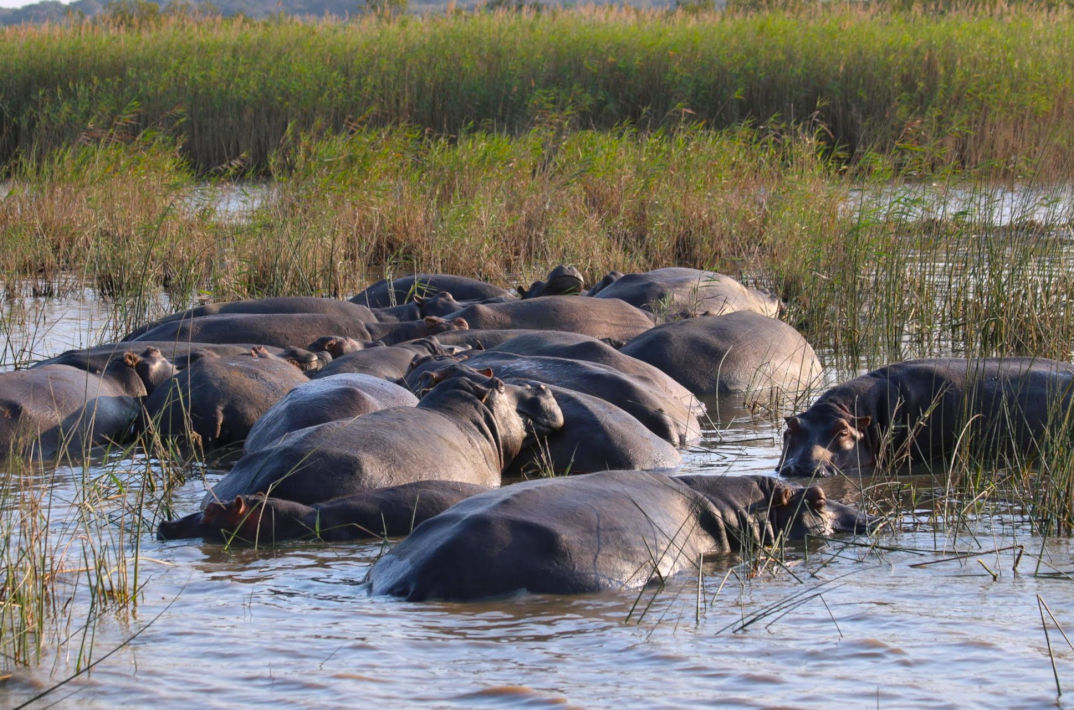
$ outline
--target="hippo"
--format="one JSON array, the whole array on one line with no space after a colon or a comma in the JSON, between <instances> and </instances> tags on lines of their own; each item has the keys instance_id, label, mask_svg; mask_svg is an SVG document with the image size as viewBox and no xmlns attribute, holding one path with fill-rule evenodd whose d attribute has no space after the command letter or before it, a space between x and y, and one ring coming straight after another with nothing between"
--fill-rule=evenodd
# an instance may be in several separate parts
<instances>
[{"instance_id":1,"label":"hippo","mask_svg":"<svg viewBox=\"0 0 1074 710\"><path fill-rule=\"evenodd\" d=\"M750 403L805 390L819 383L823 368L812 347L794 328L778 320L747 311L741 311L722 316L704 316L663 324L627 342L619 352L653 365L669 375L695 395L703 399L743 394Z\"/></svg>"},{"instance_id":2,"label":"hippo","mask_svg":"<svg viewBox=\"0 0 1074 710\"><path fill-rule=\"evenodd\" d=\"M564 426L538 439L520 452L504 471L504 478L527 477L538 475L567 475L623 468L645 470L673 468L681 462L681 455L676 448L650 431L634 417L622 409L602 399L558 386L548 385L564 417ZM478 371L460 364L436 372L435 378L463 377L486 384L492 376L492 370ZM518 378L505 378L506 383L524 385L534 381Z\"/></svg>"},{"instance_id":3,"label":"hippo","mask_svg":"<svg viewBox=\"0 0 1074 710\"><path fill-rule=\"evenodd\" d=\"M530 480L470 497L426 521L373 565L368 576L369 591L419 601L434 599L465 601L517 593L568 594L637 588L687 570L696 570L705 555L753 551L782 541L868 531L872 521L858 510L828 499L820 486L804 488L765 476L673 476L641 471L609 471L579 476Z\"/></svg>"},{"instance_id":4,"label":"hippo","mask_svg":"<svg viewBox=\"0 0 1074 710\"><path fill-rule=\"evenodd\" d=\"M707 315L716 316L739 311L749 311L772 317L778 316L780 309L779 299L766 292L746 287L731 277L714 272L682 267L668 267L641 273L629 274L602 282L600 288L591 289L588 295L598 298L618 298L647 311L659 314L663 320Z\"/></svg>"},{"instance_id":5,"label":"hippo","mask_svg":"<svg viewBox=\"0 0 1074 710\"><path fill-rule=\"evenodd\" d=\"M123 360L128 351L153 348L166 359L178 370L186 369L190 361L206 354L216 355L221 357L248 354L258 343L227 343L221 344L190 342L170 340L160 341L139 340L135 343L125 342L103 344L84 349L66 351L59 355L37 363L33 367L55 364L63 364L98 374L102 373L113 360ZM316 353L297 347L261 346L268 352L290 362L302 371L311 373L319 370L332 359L326 353Z\"/></svg>"},{"instance_id":6,"label":"hippo","mask_svg":"<svg viewBox=\"0 0 1074 710\"><path fill-rule=\"evenodd\" d=\"M437 335L388 346L382 346L349 351L348 345L335 338L330 342L322 343L326 347L331 347L343 351L320 371L311 375L311 380L345 373L360 373L394 381L402 379L410 370L414 361L424 356L437 356L455 354L469 349L461 346L442 346Z\"/></svg>"},{"instance_id":7,"label":"hippo","mask_svg":"<svg viewBox=\"0 0 1074 710\"><path fill-rule=\"evenodd\" d=\"M692 396L687 401L651 386L643 379L627 375L611 367L597 363L543 356L527 357L504 352L483 351L465 359L464 364L476 370L490 369L499 377L513 377L556 385L598 397L618 406L636 418L651 431L675 446L694 444L701 438L698 416L704 413L704 406ZM415 361L415 365L403 380L412 391L420 393L432 382L445 378L436 374L436 370L449 369L455 364L450 358L440 358L425 362Z\"/></svg>"},{"instance_id":8,"label":"hippo","mask_svg":"<svg viewBox=\"0 0 1074 710\"><path fill-rule=\"evenodd\" d=\"M123 358L113 358L101 372L97 373L64 364L50 364L23 370L0 373L0 458L19 456L37 459L65 459L75 464L89 454L92 447L126 440L140 411L140 400L160 382L171 376L173 370L155 349L147 348L142 358L128 351Z\"/></svg>"},{"instance_id":9,"label":"hippo","mask_svg":"<svg viewBox=\"0 0 1074 710\"><path fill-rule=\"evenodd\" d=\"M389 407L417 405L418 399L409 390L380 378L365 374L343 373L313 380L297 385L272 406L254 423L245 440L244 451L251 452L272 446L289 432L330 421L351 418Z\"/></svg>"},{"instance_id":10,"label":"hippo","mask_svg":"<svg viewBox=\"0 0 1074 710\"><path fill-rule=\"evenodd\" d=\"M705 410L692 393L659 368L623 353L602 341L581 334L553 331L524 334L487 349L491 352L506 352L520 355L557 357L596 363L608 366L628 376L641 380L665 395L673 397L686 407L699 408L695 415L702 416Z\"/></svg>"},{"instance_id":11,"label":"hippo","mask_svg":"<svg viewBox=\"0 0 1074 710\"><path fill-rule=\"evenodd\" d=\"M427 316L444 316L469 305L470 301L457 301L450 292L442 291L428 296L416 296L405 303L395 306L370 309L377 321L383 323L400 322L420 320Z\"/></svg>"},{"instance_id":12,"label":"hippo","mask_svg":"<svg viewBox=\"0 0 1074 710\"><path fill-rule=\"evenodd\" d=\"M315 539L328 542L356 541L405 536L418 524L468 497L489 490L487 487L454 481L431 480L359 492L312 505L256 494L236 497L229 501L209 503L204 510L177 520L161 522L157 532L158 539L165 540L200 537L207 539L267 545L294 539Z\"/></svg>"},{"instance_id":13,"label":"hippo","mask_svg":"<svg viewBox=\"0 0 1074 710\"><path fill-rule=\"evenodd\" d=\"M652 315L618 299L595 299L583 296L570 296L557 295L494 303L477 303L444 317L465 319L471 329L537 329L567 331L585 334L597 338L629 339L651 328L655 324Z\"/></svg>"},{"instance_id":14,"label":"hippo","mask_svg":"<svg viewBox=\"0 0 1074 710\"><path fill-rule=\"evenodd\" d=\"M1054 432L1056 425L1069 429L1069 411L1074 393L1074 364L1044 359L1020 357L972 359L947 358L912 360L885 366L827 390L804 412L787 418L779 473L784 476L828 476L838 473L857 475L872 473L877 467L949 461L962 446L977 457L1034 456Z\"/></svg>"},{"instance_id":15,"label":"hippo","mask_svg":"<svg viewBox=\"0 0 1074 710\"><path fill-rule=\"evenodd\" d=\"M542 296L559 295L579 295L585 291L585 278L578 269L572 266L564 265L559 265L549 273L545 281L535 281L528 290L521 286L515 287L522 298L534 298Z\"/></svg>"},{"instance_id":16,"label":"hippo","mask_svg":"<svg viewBox=\"0 0 1074 710\"><path fill-rule=\"evenodd\" d=\"M260 492L309 505L365 490L421 480L443 479L498 487L503 470L532 440L563 427L563 415L547 387L508 385L496 378L485 385L459 378L439 384L414 407L387 408L348 420L320 424L287 434L277 445L244 455L207 496L203 504Z\"/></svg>"},{"instance_id":17,"label":"hippo","mask_svg":"<svg viewBox=\"0 0 1074 710\"><path fill-rule=\"evenodd\" d=\"M283 347L307 344L326 334L333 334L363 341L381 340L387 345L454 329L465 329L468 323L458 318L447 320L432 315L420 321L393 323L364 322L332 314L289 314L231 314L211 315L184 321L167 322L147 331L130 342L147 340L200 341L216 343L252 342Z\"/></svg>"},{"instance_id":18,"label":"hippo","mask_svg":"<svg viewBox=\"0 0 1074 710\"><path fill-rule=\"evenodd\" d=\"M428 296L443 291L447 291L460 300L479 300L491 298L512 298L510 291L475 279L455 275L420 273L377 282L350 299L351 302L373 308L391 307L408 302L419 296Z\"/></svg>"},{"instance_id":19,"label":"hippo","mask_svg":"<svg viewBox=\"0 0 1074 710\"><path fill-rule=\"evenodd\" d=\"M142 326L128 333L122 340L126 341L135 339L160 325L177 321L188 321L205 316L227 314L327 314L367 322L373 322L378 320L373 311L368 308L350 302L330 298L310 297L272 297L267 298L218 303L210 303L167 316Z\"/></svg>"},{"instance_id":20,"label":"hippo","mask_svg":"<svg viewBox=\"0 0 1074 710\"><path fill-rule=\"evenodd\" d=\"M145 426L187 445L196 444L203 452L242 442L257 419L293 388L309 380L298 368L260 348L254 348L245 355L222 357L207 354L193 361L187 369L181 371L153 391L145 400Z\"/></svg>"}]
</instances>

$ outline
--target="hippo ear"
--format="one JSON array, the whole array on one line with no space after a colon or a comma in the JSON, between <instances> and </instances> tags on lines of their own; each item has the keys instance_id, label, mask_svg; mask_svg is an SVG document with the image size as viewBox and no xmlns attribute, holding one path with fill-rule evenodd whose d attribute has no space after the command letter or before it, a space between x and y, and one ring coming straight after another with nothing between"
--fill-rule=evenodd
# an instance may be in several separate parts
<instances>
[{"instance_id":1,"label":"hippo ear","mask_svg":"<svg viewBox=\"0 0 1074 710\"><path fill-rule=\"evenodd\" d=\"M440 317L436 316L425 316L423 320L427 327L431 327L439 325L445 323L444 319Z\"/></svg>"},{"instance_id":2,"label":"hippo ear","mask_svg":"<svg viewBox=\"0 0 1074 710\"><path fill-rule=\"evenodd\" d=\"M528 291L525 287L521 285L517 285L515 288L521 298L526 298Z\"/></svg>"},{"instance_id":3,"label":"hippo ear","mask_svg":"<svg viewBox=\"0 0 1074 710\"><path fill-rule=\"evenodd\" d=\"M824 508L827 499L824 490L819 486L811 486L805 490L805 498L816 510L820 510Z\"/></svg>"},{"instance_id":4,"label":"hippo ear","mask_svg":"<svg viewBox=\"0 0 1074 710\"><path fill-rule=\"evenodd\" d=\"M859 431L863 431L869 427L872 421L872 416L861 416L854 418L854 425Z\"/></svg>"},{"instance_id":5,"label":"hippo ear","mask_svg":"<svg viewBox=\"0 0 1074 710\"><path fill-rule=\"evenodd\" d=\"M242 495L237 495L236 497L229 506L232 513L236 516L242 516L246 514L248 507L244 498Z\"/></svg>"},{"instance_id":6,"label":"hippo ear","mask_svg":"<svg viewBox=\"0 0 1074 710\"><path fill-rule=\"evenodd\" d=\"M795 433L801 431L801 426L799 418L796 416L789 416L784 418L789 431Z\"/></svg>"},{"instance_id":7,"label":"hippo ear","mask_svg":"<svg viewBox=\"0 0 1074 710\"><path fill-rule=\"evenodd\" d=\"M136 366L141 360L138 355L132 352L128 351L125 352L123 357L124 361L127 366L132 368Z\"/></svg>"},{"instance_id":8,"label":"hippo ear","mask_svg":"<svg viewBox=\"0 0 1074 710\"><path fill-rule=\"evenodd\" d=\"M504 381L497 378L493 378L489 384L491 387L495 388L496 391L501 393L505 392L506 388Z\"/></svg>"},{"instance_id":9,"label":"hippo ear","mask_svg":"<svg viewBox=\"0 0 1074 710\"><path fill-rule=\"evenodd\" d=\"M774 508L779 508L787 506L791 502L794 493L794 489L782 483L777 482L773 491L770 505Z\"/></svg>"},{"instance_id":10,"label":"hippo ear","mask_svg":"<svg viewBox=\"0 0 1074 710\"><path fill-rule=\"evenodd\" d=\"M458 329L463 330L468 330L469 326L468 322L462 317L456 317L449 322Z\"/></svg>"},{"instance_id":11,"label":"hippo ear","mask_svg":"<svg viewBox=\"0 0 1074 710\"><path fill-rule=\"evenodd\" d=\"M476 371L480 374L490 378L494 378L494 373L492 368L487 367Z\"/></svg>"}]
</instances>

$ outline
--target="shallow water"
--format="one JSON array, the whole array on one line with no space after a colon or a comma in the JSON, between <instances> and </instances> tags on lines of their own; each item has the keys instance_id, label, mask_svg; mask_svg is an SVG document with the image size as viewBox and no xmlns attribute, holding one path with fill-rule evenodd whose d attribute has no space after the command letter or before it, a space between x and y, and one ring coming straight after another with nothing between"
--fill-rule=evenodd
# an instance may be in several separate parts
<instances>
[{"instance_id":1,"label":"shallow water","mask_svg":"<svg viewBox=\"0 0 1074 710\"><path fill-rule=\"evenodd\" d=\"M812 543L789 551L785 567L773 563L754 571L729 558L706 565L702 575L677 576L666 588L567 597L527 595L478 603L412 603L368 596L361 583L382 548L381 544L295 544L276 550L232 549L194 541L159 542L147 530L139 536L142 590L135 614L104 612L94 630L92 657L100 664L38 701L69 707L169 707L190 705L226 708L283 703L295 707L349 707L381 702L399 707L857 707L1012 707L1073 706L1066 695L1058 698L1038 598L1044 599L1062 626L1074 628L1074 551L1069 540L1039 539L1017 511L999 510L948 530L928 512L906 514L875 536ZM715 474L771 473L779 460L779 429L771 419L723 409L726 421L686 455L685 469ZM13 707L63 680L75 668L77 648L20 671L0 687L0 706ZM50 484L61 518L87 478L107 478L115 470L103 467L61 472ZM1057 676L1064 688L1074 687L1074 653L1048 620ZM184 483L171 502L176 515L195 510L204 490L220 473ZM135 490L143 458L116 468ZM72 632L89 614L81 597L72 612ZM991 551L1018 543L1026 549L1016 568L1016 550ZM967 559L943 561L957 551L975 553Z\"/></svg>"}]
</instances>

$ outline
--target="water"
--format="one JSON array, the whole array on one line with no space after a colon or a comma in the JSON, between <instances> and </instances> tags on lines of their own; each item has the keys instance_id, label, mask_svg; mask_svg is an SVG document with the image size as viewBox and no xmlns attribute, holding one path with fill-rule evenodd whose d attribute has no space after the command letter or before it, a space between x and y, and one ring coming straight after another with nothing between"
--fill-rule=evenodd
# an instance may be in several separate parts
<instances>
[{"instance_id":1,"label":"water","mask_svg":"<svg viewBox=\"0 0 1074 710\"><path fill-rule=\"evenodd\" d=\"M1018 517L984 517L956 535L909 515L872 541L905 551L869 550L867 538L850 538L793 550L786 570L774 565L755 574L726 560L707 568L702 578L684 574L665 589L564 597L530 595L471 604L415 603L367 596L361 583L381 549L381 544L294 544L275 551L234 549L192 541L157 542L148 531L140 536L144 588L133 619L106 613L96 627L94 658L120 647L91 671L47 697L67 707L180 707L196 697L200 706L227 708L275 703L318 708L382 702L405 707L816 707L874 705L894 707L1037 707L1056 704L1055 685L1036 597L1041 596L1064 626L1074 626L1074 577L1049 574L1056 569L1073 574L1069 540L1039 540ZM689 470L725 469L731 473L772 471L779 455L774 425L753 419L707 435L708 454L699 449L686 457ZM70 659L15 673L4 688L3 703L11 706L58 681L70 670ZM1050 631L1060 682L1074 684L1074 654L1053 627ZM203 491L219 474L209 473L207 481L191 480L177 494L176 510L194 510ZM955 550L978 551L975 557L916 567L910 565L944 559ZM61 478L54 485L61 498L73 497L73 481ZM988 552L1017 543L1027 548L1015 571L1015 551ZM1047 576L1033 576L1038 557Z\"/></svg>"}]
</instances>

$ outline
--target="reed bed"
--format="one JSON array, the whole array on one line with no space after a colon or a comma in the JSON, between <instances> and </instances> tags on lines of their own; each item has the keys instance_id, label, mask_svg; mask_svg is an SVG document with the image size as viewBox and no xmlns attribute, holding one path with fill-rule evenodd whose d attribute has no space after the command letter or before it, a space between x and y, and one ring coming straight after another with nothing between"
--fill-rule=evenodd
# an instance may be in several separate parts
<instances>
[{"instance_id":1,"label":"reed bed","mask_svg":"<svg viewBox=\"0 0 1074 710\"><path fill-rule=\"evenodd\" d=\"M1069 67L1074 64L1074 29L1068 9L1058 4L1000 4L930 12L887 3L811 3L799 9L729 12L676 12L605 8L509 12L459 12L422 16L368 16L352 21L249 20L160 15L144 23L75 22L60 26L12 28L0 32L0 108L0 165L102 136L157 131L175 140L200 173L266 172L271 158L294 132L340 132L350 126L412 126L450 137L476 128L515 136L527 133L553 115L566 117L573 127L607 129L628 124L642 130L676 127L685 119L717 129L748 123L778 128L807 124L820 127L833 154L857 162L875 154L896 155L903 169L921 174L986 166L1012 176L1045 169L1055 174L1072 159L1074 103Z\"/></svg>"}]
</instances>

